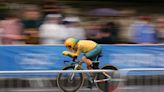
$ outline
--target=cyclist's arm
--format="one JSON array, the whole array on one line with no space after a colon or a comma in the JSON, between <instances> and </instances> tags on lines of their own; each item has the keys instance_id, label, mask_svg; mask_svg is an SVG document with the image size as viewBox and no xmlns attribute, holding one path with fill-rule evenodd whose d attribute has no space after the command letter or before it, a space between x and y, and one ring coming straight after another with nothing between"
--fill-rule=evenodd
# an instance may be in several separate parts
<instances>
[{"instance_id":1,"label":"cyclist's arm","mask_svg":"<svg viewBox=\"0 0 164 92\"><path fill-rule=\"evenodd\" d=\"M79 49L75 52L70 52L69 51L68 56L75 57L79 56L81 52L81 50Z\"/></svg>"}]
</instances>

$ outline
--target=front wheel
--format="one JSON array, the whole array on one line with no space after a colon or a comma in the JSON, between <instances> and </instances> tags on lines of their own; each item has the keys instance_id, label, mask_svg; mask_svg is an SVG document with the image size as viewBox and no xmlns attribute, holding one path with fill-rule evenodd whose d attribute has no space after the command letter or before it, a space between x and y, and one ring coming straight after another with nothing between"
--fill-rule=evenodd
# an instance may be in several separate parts
<instances>
[{"instance_id":1,"label":"front wheel","mask_svg":"<svg viewBox=\"0 0 164 92\"><path fill-rule=\"evenodd\" d=\"M112 80L120 77L120 76L117 70L119 70L117 68L111 65L106 65L102 68L101 69L115 70L117 71L109 72L97 73L96 78L96 80L100 80L107 79L109 78L104 74L106 74L112 78L107 81L97 82L96 85L98 89L99 87L99 91L100 90L103 92L110 92L114 91L117 87L119 83L118 81L114 81Z\"/></svg>"},{"instance_id":2,"label":"front wheel","mask_svg":"<svg viewBox=\"0 0 164 92\"><path fill-rule=\"evenodd\" d=\"M57 84L60 89L64 92L75 92L81 88L83 84L84 80L83 73L59 73L57 80ZM71 66L67 66L62 69L64 70L74 70L74 66L70 65Z\"/></svg>"}]
</instances>

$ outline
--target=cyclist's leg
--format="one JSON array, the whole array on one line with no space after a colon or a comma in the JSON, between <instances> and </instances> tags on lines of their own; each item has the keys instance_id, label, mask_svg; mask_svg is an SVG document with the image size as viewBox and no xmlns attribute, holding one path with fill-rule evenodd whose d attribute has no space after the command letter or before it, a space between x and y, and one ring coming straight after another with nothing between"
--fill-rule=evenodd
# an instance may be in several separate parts
<instances>
[{"instance_id":1,"label":"cyclist's leg","mask_svg":"<svg viewBox=\"0 0 164 92\"><path fill-rule=\"evenodd\" d=\"M90 61L92 61L91 65L93 69L98 69L99 62L94 62L96 61L98 61L96 60L100 57L97 57L101 54L102 48L101 50L101 46L97 45L96 48L95 48L87 53L85 54L86 58L90 59Z\"/></svg>"},{"instance_id":2,"label":"cyclist's leg","mask_svg":"<svg viewBox=\"0 0 164 92\"><path fill-rule=\"evenodd\" d=\"M92 63L92 61L85 56L83 56L82 59L87 65L87 67L89 70L92 69L92 65L91 67Z\"/></svg>"},{"instance_id":3,"label":"cyclist's leg","mask_svg":"<svg viewBox=\"0 0 164 92\"><path fill-rule=\"evenodd\" d=\"M99 56L101 52L101 49L96 48L94 49L89 52L85 54L86 55L82 57L82 59L87 65L88 70L96 69L94 68L96 67L92 67L96 65L91 61L95 61L98 55ZM88 88L92 88L94 81L94 77L95 79L94 74L95 73L89 72L91 77L91 78L88 79L88 85L89 83ZM98 64L97 66L96 70L98 68Z\"/></svg>"},{"instance_id":4,"label":"cyclist's leg","mask_svg":"<svg viewBox=\"0 0 164 92\"><path fill-rule=\"evenodd\" d=\"M93 69L91 65L92 65L92 61L85 56L83 56L82 59L87 65L87 69L90 70L92 70ZM88 88L92 88L94 82L93 79L93 74L94 73L90 72L89 73L91 77L89 77L87 81L88 81L87 89Z\"/></svg>"},{"instance_id":5,"label":"cyclist's leg","mask_svg":"<svg viewBox=\"0 0 164 92\"><path fill-rule=\"evenodd\" d=\"M96 64L91 61L95 61L97 58L101 53L101 47L99 46L95 46L97 47L92 50L84 54L86 55L83 57L82 56L82 60L87 64L87 68L90 70L94 69L98 69L98 63ZM93 76L94 76L94 74L90 72L90 75ZM96 67L95 68L95 66L96 66Z\"/></svg>"}]
</instances>

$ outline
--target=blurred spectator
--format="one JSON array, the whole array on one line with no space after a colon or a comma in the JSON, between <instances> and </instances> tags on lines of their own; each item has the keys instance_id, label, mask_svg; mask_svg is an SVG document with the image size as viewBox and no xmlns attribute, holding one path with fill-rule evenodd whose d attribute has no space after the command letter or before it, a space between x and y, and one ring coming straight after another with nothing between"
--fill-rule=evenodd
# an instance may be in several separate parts
<instances>
[{"instance_id":1,"label":"blurred spectator","mask_svg":"<svg viewBox=\"0 0 164 92\"><path fill-rule=\"evenodd\" d=\"M14 15L10 14L12 15L8 14L10 15L6 16L5 20L3 20L0 22L1 34L1 38L2 42L0 43L5 44L21 44L21 40L25 38L22 36L22 25L19 18L18 18Z\"/></svg>"},{"instance_id":2,"label":"blurred spectator","mask_svg":"<svg viewBox=\"0 0 164 92\"><path fill-rule=\"evenodd\" d=\"M164 43L164 19L157 19L157 25L156 23L157 27L157 36L159 40L159 43Z\"/></svg>"},{"instance_id":3,"label":"blurred spectator","mask_svg":"<svg viewBox=\"0 0 164 92\"><path fill-rule=\"evenodd\" d=\"M118 42L118 37L119 27L120 26L116 25L117 24L113 22L110 22L106 23L104 27L103 27L101 31L102 31L101 35L102 33L101 44L114 44Z\"/></svg>"},{"instance_id":4,"label":"blurred spectator","mask_svg":"<svg viewBox=\"0 0 164 92\"><path fill-rule=\"evenodd\" d=\"M0 25L0 44L2 44L3 33L3 29L1 25L1 22Z\"/></svg>"},{"instance_id":5,"label":"blurred spectator","mask_svg":"<svg viewBox=\"0 0 164 92\"><path fill-rule=\"evenodd\" d=\"M66 28L62 25L61 24L61 17L63 17L59 14L48 14L45 19L44 23L40 26L39 31L40 29L40 33L39 35L41 38L41 44L63 44L63 42L68 36L68 34Z\"/></svg>"},{"instance_id":6,"label":"blurred spectator","mask_svg":"<svg viewBox=\"0 0 164 92\"><path fill-rule=\"evenodd\" d=\"M76 16L72 17L66 17L63 21L63 22L67 29L66 29L68 32L69 37L73 37L79 39L86 39L86 37L84 28L82 28L80 24L80 20L79 17L74 17Z\"/></svg>"},{"instance_id":7,"label":"blurred spectator","mask_svg":"<svg viewBox=\"0 0 164 92\"><path fill-rule=\"evenodd\" d=\"M40 17L41 19L41 14L39 9L37 7L33 6L30 6L26 8L23 12L23 17L22 21L24 28L24 34L27 38L25 41L26 44L39 44L38 29L38 28L41 24L41 20Z\"/></svg>"},{"instance_id":8,"label":"blurred spectator","mask_svg":"<svg viewBox=\"0 0 164 92\"><path fill-rule=\"evenodd\" d=\"M92 22L88 24L86 28L87 39L90 40L92 40L98 43L101 43L101 32L102 24L98 22L93 22L95 23Z\"/></svg>"},{"instance_id":9,"label":"blurred spectator","mask_svg":"<svg viewBox=\"0 0 164 92\"><path fill-rule=\"evenodd\" d=\"M140 44L141 43L155 43L157 42L156 31L155 27L151 22L151 17L147 16L139 16L138 19L138 21L129 26L131 27L129 28L132 33L132 42Z\"/></svg>"}]
</instances>

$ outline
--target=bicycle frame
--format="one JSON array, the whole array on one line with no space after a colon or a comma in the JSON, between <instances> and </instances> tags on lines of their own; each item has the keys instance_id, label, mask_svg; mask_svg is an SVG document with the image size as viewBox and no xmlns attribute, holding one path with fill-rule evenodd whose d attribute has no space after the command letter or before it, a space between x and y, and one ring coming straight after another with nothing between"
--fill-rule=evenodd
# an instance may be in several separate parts
<instances>
[{"instance_id":1,"label":"bicycle frame","mask_svg":"<svg viewBox=\"0 0 164 92\"><path fill-rule=\"evenodd\" d=\"M85 73L87 75L87 79L92 79L94 80L94 83L99 82L103 82L108 81L112 79L111 76L110 76L104 72L103 73L107 78L99 80L97 80L95 79L96 75L95 74L93 79L91 76L89 75L91 74ZM74 66L74 70L78 70L78 66L79 67L82 69L81 67L84 62L80 61L78 61L78 60L73 58L72 62L73 61L74 62L70 64ZM73 73L71 73L71 80L72 80L75 74ZM91 81L92 80L90 80L90 81Z\"/></svg>"},{"instance_id":2,"label":"bicycle frame","mask_svg":"<svg viewBox=\"0 0 164 92\"><path fill-rule=\"evenodd\" d=\"M74 70L78 70L78 67L82 68L81 67L82 63L83 63L85 62L81 62L75 59L71 60L74 62L70 64L74 66ZM75 74L73 73L71 73L71 79L69 80L72 80L73 79ZM67 62L67 61L66 60L66 62Z\"/></svg>"}]
</instances>

